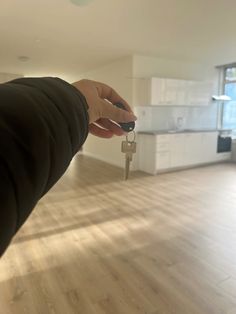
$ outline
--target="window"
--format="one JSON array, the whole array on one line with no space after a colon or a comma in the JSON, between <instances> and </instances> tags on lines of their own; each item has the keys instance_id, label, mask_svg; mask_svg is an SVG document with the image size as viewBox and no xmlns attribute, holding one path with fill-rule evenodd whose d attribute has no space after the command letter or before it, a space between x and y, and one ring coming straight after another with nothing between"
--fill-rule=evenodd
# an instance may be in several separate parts
<instances>
[{"instance_id":1,"label":"window","mask_svg":"<svg viewBox=\"0 0 236 314\"><path fill-rule=\"evenodd\" d=\"M225 68L224 85L224 91L226 95L231 97L232 100L236 101L236 64L235 66L227 67Z\"/></svg>"},{"instance_id":2,"label":"window","mask_svg":"<svg viewBox=\"0 0 236 314\"><path fill-rule=\"evenodd\" d=\"M222 127L225 129L229 128L230 129L236 129L236 62L235 64L229 65L224 67L224 87L223 85L224 90L224 94L230 97L231 97L232 101L226 102L223 104L222 121Z\"/></svg>"}]
</instances>

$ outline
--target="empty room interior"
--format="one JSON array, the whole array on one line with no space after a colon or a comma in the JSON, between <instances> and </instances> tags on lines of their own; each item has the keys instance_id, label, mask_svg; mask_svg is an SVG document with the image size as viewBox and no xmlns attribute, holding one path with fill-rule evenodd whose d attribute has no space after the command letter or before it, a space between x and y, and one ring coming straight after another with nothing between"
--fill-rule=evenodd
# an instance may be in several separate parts
<instances>
[{"instance_id":1,"label":"empty room interior","mask_svg":"<svg viewBox=\"0 0 236 314\"><path fill-rule=\"evenodd\" d=\"M1 0L0 6L0 187L0 314L236 314L236 62L236 2L231 0L52 0L48 1L24 0Z\"/></svg>"}]
</instances>

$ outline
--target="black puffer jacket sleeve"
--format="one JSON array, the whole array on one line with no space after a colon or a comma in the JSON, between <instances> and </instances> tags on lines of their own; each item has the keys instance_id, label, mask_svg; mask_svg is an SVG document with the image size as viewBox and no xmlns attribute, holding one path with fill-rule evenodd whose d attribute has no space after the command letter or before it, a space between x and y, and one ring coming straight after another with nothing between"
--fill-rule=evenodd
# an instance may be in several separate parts
<instances>
[{"instance_id":1,"label":"black puffer jacket sleeve","mask_svg":"<svg viewBox=\"0 0 236 314\"><path fill-rule=\"evenodd\" d=\"M88 107L84 96L74 87L68 83L58 78L47 78L27 78L17 79L0 85L0 257L5 250L14 235L25 221L40 198L52 187L65 171L69 165L71 160L85 141L88 134Z\"/></svg>"}]
</instances>

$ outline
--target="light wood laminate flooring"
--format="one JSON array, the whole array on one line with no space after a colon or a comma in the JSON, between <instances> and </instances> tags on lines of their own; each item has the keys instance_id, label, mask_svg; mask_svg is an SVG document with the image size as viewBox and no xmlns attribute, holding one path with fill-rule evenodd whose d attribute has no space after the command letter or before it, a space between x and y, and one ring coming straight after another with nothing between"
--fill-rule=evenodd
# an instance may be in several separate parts
<instances>
[{"instance_id":1,"label":"light wood laminate flooring","mask_svg":"<svg viewBox=\"0 0 236 314\"><path fill-rule=\"evenodd\" d=\"M236 314L236 164L221 164L154 176L150 176L140 172L133 173L128 182L122 181L122 170L91 158L78 155L66 173L53 189L41 200L0 261L0 314L157 314Z\"/></svg>"}]
</instances>

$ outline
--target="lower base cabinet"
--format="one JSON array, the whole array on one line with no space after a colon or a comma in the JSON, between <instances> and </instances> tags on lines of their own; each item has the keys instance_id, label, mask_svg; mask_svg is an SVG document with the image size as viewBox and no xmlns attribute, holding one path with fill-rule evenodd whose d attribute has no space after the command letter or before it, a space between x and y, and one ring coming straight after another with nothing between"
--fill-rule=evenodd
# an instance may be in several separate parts
<instances>
[{"instance_id":1,"label":"lower base cabinet","mask_svg":"<svg viewBox=\"0 0 236 314\"><path fill-rule=\"evenodd\" d=\"M218 132L196 132L192 133L171 134L159 135L138 134L138 150L139 170L152 174L179 168L189 167L197 165L220 161L229 160L231 159L231 153L217 153L217 142Z\"/></svg>"},{"instance_id":2,"label":"lower base cabinet","mask_svg":"<svg viewBox=\"0 0 236 314\"><path fill-rule=\"evenodd\" d=\"M170 153L168 152L157 152L156 155L156 170L161 170L170 168Z\"/></svg>"}]
</instances>

